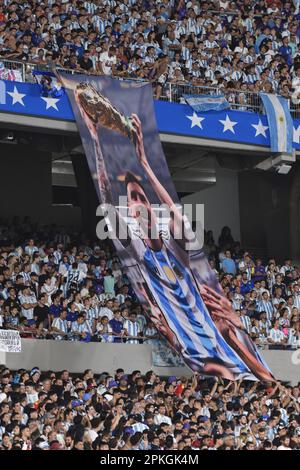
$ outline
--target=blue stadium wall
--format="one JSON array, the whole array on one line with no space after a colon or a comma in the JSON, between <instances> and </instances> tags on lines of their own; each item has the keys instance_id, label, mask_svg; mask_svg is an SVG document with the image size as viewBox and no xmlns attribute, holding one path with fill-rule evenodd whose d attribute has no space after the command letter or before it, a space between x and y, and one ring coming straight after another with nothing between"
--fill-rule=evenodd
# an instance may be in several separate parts
<instances>
[{"instance_id":1,"label":"blue stadium wall","mask_svg":"<svg viewBox=\"0 0 300 470\"><path fill-rule=\"evenodd\" d=\"M191 138L224 142L235 144L246 144L267 150L270 146L270 138L267 120L266 116L252 112L228 110L219 112L195 113L188 105L155 100L154 104L159 132L170 135L185 136ZM59 98L46 98L41 96L40 87L36 84L32 84L8 81L0 81L0 114L15 114L26 116L39 117L59 121L74 123L74 118L70 103L66 95ZM300 151L300 119L295 119L293 143L295 149Z\"/></svg>"}]
</instances>

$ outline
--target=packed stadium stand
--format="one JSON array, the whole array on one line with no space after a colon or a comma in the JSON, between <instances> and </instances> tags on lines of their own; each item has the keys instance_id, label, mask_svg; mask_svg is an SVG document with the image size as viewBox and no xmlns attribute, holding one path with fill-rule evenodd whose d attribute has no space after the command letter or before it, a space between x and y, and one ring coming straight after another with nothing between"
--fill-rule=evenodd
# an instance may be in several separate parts
<instances>
[{"instance_id":1,"label":"packed stadium stand","mask_svg":"<svg viewBox=\"0 0 300 470\"><path fill-rule=\"evenodd\" d=\"M95 375L90 369L76 376L63 369L60 373L48 372L44 373L37 369L12 371L2 366L0 373L1 381L0 406L1 413L0 450L117 450L163 450L168 451L181 450L299 450L299 388L280 385L266 389L256 382L219 384L213 380L200 380L195 374L190 380L173 376L159 377L150 370L143 377L138 370L125 374L123 369Z\"/></svg>"},{"instance_id":2,"label":"packed stadium stand","mask_svg":"<svg viewBox=\"0 0 300 470\"><path fill-rule=\"evenodd\" d=\"M94 244L80 241L80 236L76 239L63 228L55 234L56 227L36 227L30 220L16 220L8 226L1 225L0 271L1 289L0 327L20 330L21 336L51 339L88 342L93 341L138 344L143 342L154 343L159 340L154 326L146 320L128 280L122 271L118 257L111 244L98 241ZM281 266L273 258L264 262L260 259L255 259L234 240L228 227L224 227L216 243L210 230L206 235L204 250L229 300L240 317L246 331L261 348L300 348L299 313L300 309L299 270L288 258ZM20 235L29 232L33 237L21 240Z\"/></svg>"},{"instance_id":3,"label":"packed stadium stand","mask_svg":"<svg viewBox=\"0 0 300 470\"><path fill-rule=\"evenodd\" d=\"M257 92L278 93L290 99L292 108L297 111L300 100L299 6L297 1L250 0L229 2L216 0L206 1L163 0L159 2L149 0L67 1L40 1L33 3L10 0L3 2L0 8L0 78L19 81L33 80L32 69L44 69L62 68L74 72L111 75L153 82L154 94L156 98L179 100L183 93L209 93L217 89L223 91L233 107L240 110L261 109Z\"/></svg>"}]
</instances>

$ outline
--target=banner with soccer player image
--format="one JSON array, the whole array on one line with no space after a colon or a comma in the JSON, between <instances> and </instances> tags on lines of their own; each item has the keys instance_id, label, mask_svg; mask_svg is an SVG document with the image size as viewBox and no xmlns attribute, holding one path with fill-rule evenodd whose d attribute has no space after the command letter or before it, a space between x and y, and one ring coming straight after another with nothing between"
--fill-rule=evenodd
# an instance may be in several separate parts
<instances>
[{"instance_id":1,"label":"banner with soccer player image","mask_svg":"<svg viewBox=\"0 0 300 470\"><path fill-rule=\"evenodd\" d=\"M170 176L157 130L153 104L152 89L150 84L121 81L109 77L73 76L61 74L61 78L70 99L92 176L102 205L105 210L105 218L122 264L147 316L153 321L158 330L181 356L189 368L200 373L235 380L242 378L252 380L274 381L273 376L259 354L240 321L221 291L215 276L204 258L194 233L182 213L175 188Z\"/></svg>"}]
</instances>

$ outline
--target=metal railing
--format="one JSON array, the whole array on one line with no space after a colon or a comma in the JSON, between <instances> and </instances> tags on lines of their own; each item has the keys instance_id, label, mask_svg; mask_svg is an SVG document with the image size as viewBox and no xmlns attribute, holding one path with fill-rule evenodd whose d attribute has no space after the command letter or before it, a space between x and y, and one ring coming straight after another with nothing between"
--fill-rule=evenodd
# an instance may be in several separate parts
<instances>
[{"instance_id":1,"label":"metal railing","mask_svg":"<svg viewBox=\"0 0 300 470\"><path fill-rule=\"evenodd\" d=\"M0 327L0 330L6 330L6 329L18 331L21 337L25 339L29 337L37 339L51 339L62 338L60 341L64 340L71 341L80 339L80 333L70 331L63 334L53 330L50 326L47 330L47 328L39 329L36 326L32 327L27 327L19 328L11 325L9 326ZM130 344L131 341L137 341L142 345L145 341L149 341L153 340L161 342L161 337L159 333L154 337L141 334L137 336L122 334L124 335L119 335L112 333L107 333L99 331L95 331L94 333L90 333L91 342L101 342L101 340L101 337L106 335L110 337L112 340L116 339L121 342L125 344ZM102 341L103 343L108 341Z\"/></svg>"},{"instance_id":2,"label":"metal railing","mask_svg":"<svg viewBox=\"0 0 300 470\"><path fill-rule=\"evenodd\" d=\"M169 82L162 83L154 80L149 82L152 84L154 99L158 99L164 101L185 103L184 94L202 95L209 94L223 94L229 103L232 110L260 113L264 113L264 107L261 99L258 93L245 90L226 89L219 87L198 86L182 81L177 83ZM52 67L45 64L32 63L3 59L0 58L0 64L3 64L0 68L0 79L13 80L30 83L36 83L33 71L40 70L51 71ZM300 118L300 103L296 104L290 99L290 107L293 118ZM57 71L63 71L72 75L85 73L88 75L100 75L92 72L87 73L83 71L78 71L61 67L57 67ZM115 76L116 79L129 81L148 82L148 80L125 77L121 77Z\"/></svg>"},{"instance_id":3,"label":"metal railing","mask_svg":"<svg viewBox=\"0 0 300 470\"><path fill-rule=\"evenodd\" d=\"M226 90L216 87L196 86L189 83L182 82L174 83L168 82L162 83L154 80L150 82L153 88L154 98L165 101L176 102L184 102L183 94L194 94L198 95L211 94L224 94L230 104L231 109L246 111L261 112L263 108L262 102L258 94L248 91ZM20 82L35 83L35 79L33 73L34 70L41 70L50 71L52 67L42 64L27 63L9 60L0 58L0 60L7 71L17 73L16 80L18 77ZM56 67L58 71L63 71L72 75L83 72L73 70L60 67ZM114 77L120 80L127 80L145 82L146 80L127 77ZM8 74L6 79L13 79L13 74ZM5 79L5 74L0 77ZM93 75L92 72L87 75Z\"/></svg>"},{"instance_id":4,"label":"metal railing","mask_svg":"<svg viewBox=\"0 0 300 470\"><path fill-rule=\"evenodd\" d=\"M80 341L80 338L76 339L74 333L70 332L65 334L63 338L61 338L62 334L54 331L50 328L49 330L40 331L36 328L27 328L19 329L11 326L8 328L4 327L0 327L0 329L6 329L19 331L21 339L53 340L66 341ZM135 336L125 335L121 336L112 334L109 335L113 341L101 341L101 333L95 332L91 337L88 342L94 343L109 344L113 343L116 344L113 339L118 339L117 343L128 344L132 344L131 341L138 341L138 344L148 344L144 342L154 340L158 344L168 347L165 341L161 341L161 337L158 333L157 337L141 335L142 336ZM263 342L261 341L255 343L259 350L294 350L299 348L294 345L284 344L278 345L269 343L266 338Z\"/></svg>"}]
</instances>

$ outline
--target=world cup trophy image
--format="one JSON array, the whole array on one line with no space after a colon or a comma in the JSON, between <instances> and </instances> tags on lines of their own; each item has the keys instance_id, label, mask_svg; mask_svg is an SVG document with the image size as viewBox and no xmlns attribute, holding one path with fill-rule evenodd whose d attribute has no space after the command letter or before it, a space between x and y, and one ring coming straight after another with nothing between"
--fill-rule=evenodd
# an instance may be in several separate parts
<instances>
[{"instance_id":1,"label":"world cup trophy image","mask_svg":"<svg viewBox=\"0 0 300 470\"><path fill-rule=\"evenodd\" d=\"M112 105L108 98L104 97L91 83L81 82L76 87L77 98L81 106L90 119L96 126L100 125L111 130L117 131L126 137L128 137L133 144L135 143L135 133L131 118L125 116Z\"/></svg>"}]
</instances>

